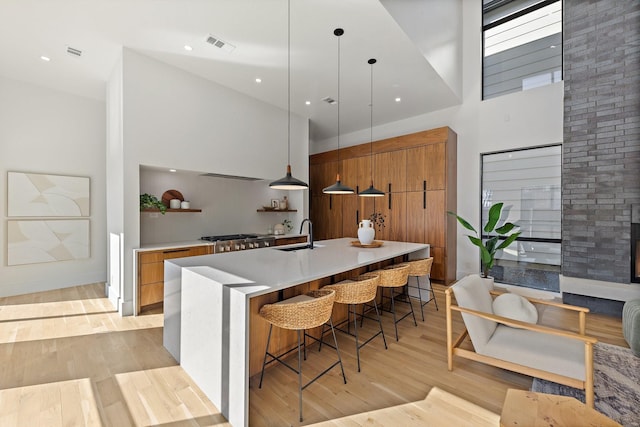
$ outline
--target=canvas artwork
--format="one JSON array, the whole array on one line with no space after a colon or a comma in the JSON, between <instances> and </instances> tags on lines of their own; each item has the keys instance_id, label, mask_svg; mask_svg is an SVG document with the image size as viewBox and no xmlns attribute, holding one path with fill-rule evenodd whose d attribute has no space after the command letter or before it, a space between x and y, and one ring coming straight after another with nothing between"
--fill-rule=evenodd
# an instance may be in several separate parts
<instances>
[{"instance_id":1,"label":"canvas artwork","mask_svg":"<svg viewBox=\"0 0 640 427\"><path fill-rule=\"evenodd\" d=\"M89 219L54 220L7 220L7 259L8 265L16 265L73 260L90 258Z\"/></svg>"},{"instance_id":2,"label":"canvas artwork","mask_svg":"<svg viewBox=\"0 0 640 427\"><path fill-rule=\"evenodd\" d=\"M8 217L87 217L90 213L90 179L86 177L81 177L15 172L8 172L7 184L8 188Z\"/></svg>"}]
</instances>

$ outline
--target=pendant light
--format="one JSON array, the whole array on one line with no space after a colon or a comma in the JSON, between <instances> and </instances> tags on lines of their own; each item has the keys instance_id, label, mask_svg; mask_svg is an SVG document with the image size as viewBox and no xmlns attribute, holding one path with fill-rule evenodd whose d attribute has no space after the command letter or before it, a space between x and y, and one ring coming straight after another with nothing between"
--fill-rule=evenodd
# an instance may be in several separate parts
<instances>
[{"instance_id":1,"label":"pendant light","mask_svg":"<svg viewBox=\"0 0 640 427\"><path fill-rule=\"evenodd\" d=\"M370 159L371 181L369 188L359 193L359 196L364 197L383 197L385 193L377 189L373 185L373 157L372 153L373 141L373 65L378 61L374 58L368 60L368 62L371 66L371 73L370 82L371 86L370 91Z\"/></svg>"},{"instance_id":2,"label":"pendant light","mask_svg":"<svg viewBox=\"0 0 640 427\"><path fill-rule=\"evenodd\" d=\"M340 105L341 101L340 96L340 38L344 33L344 29L338 28L333 31L338 40L338 76L337 80L338 84L337 93L337 141L338 171L336 177L336 183L323 189L323 193L328 194L354 194L355 192L353 189L341 183L340 178L340 158L339 154L340 144L339 145L340 137Z\"/></svg>"},{"instance_id":3,"label":"pendant light","mask_svg":"<svg viewBox=\"0 0 640 427\"><path fill-rule=\"evenodd\" d=\"M290 16L290 0L288 0L288 9L287 7L288 15L287 17L288 21L288 47L287 80L288 90L287 94L288 106L288 126L287 133L288 161L285 178L284 177L273 182L269 185L271 189L286 190L303 190L308 188L308 184L293 177L291 173L290 154L291 130L291 64L291 45L290 41L291 37L290 35L291 31Z\"/></svg>"}]
</instances>

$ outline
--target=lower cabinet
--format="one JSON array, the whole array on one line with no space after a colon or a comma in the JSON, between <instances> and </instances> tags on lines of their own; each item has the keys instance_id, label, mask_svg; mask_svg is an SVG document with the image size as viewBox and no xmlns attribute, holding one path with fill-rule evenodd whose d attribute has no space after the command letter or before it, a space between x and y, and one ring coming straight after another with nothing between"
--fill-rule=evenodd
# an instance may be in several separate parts
<instances>
[{"instance_id":1,"label":"lower cabinet","mask_svg":"<svg viewBox=\"0 0 640 427\"><path fill-rule=\"evenodd\" d=\"M169 259L210 254L212 253L212 246L208 245L202 246L184 247L153 251L138 252L138 286L137 313L161 306L164 296L164 260Z\"/></svg>"}]
</instances>

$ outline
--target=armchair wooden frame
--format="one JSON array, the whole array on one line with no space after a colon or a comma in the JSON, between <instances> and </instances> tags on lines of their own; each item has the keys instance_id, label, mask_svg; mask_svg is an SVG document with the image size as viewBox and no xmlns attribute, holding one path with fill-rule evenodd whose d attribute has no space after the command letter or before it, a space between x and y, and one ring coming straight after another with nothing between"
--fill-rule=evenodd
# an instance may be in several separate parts
<instances>
[{"instance_id":1,"label":"armchair wooden frame","mask_svg":"<svg viewBox=\"0 0 640 427\"><path fill-rule=\"evenodd\" d=\"M445 292L446 298L447 355L448 359L448 370L453 371L453 359L454 355L530 376L539 378L576 388L584 390L586 405L593 408L594 404L593 375L593 345L597 342L596 338L585 336L587 308L532 298L525 298L532 303L556 307L577 312L579 324L579 333L549 327L515 320L458 306L452 303L452 289L448 288ZM470 314L509 326L516 327L542 333L559 336L582 341L585 347L585 381L530 367L484 355L460 347L469 333L466 328L454 342L453 338L452 315L453 311ZM504 292L491 291L492 297L499 295Z\"/></svg>"}]
</instances>

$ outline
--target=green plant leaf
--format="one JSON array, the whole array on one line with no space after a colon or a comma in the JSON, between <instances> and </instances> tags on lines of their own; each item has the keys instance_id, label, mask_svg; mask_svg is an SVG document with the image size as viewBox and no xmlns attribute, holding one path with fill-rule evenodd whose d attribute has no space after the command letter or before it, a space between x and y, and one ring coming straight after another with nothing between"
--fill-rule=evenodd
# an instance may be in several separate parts
<instances>
[{"instance_id":1,"label":"green plant leaf","mask_svg":"<svg viewBox=\"0 0 640 427\"><path fill-rule=\"evenodd\" d=\"M485 233L489 233L493 231L500 218L503 205L503 203L501 202L495 204L490 208L489 213L489 217L487 223L484 228Z\"/></svg>"},{"instance_id":2,"label":"green plant leaf","mask_svg":"<svg viewBox=\"0 0 640 427\"><path fill-rule=\"evenodd\" d=\"M517 227L518 226L510 222L507 222L502 226L498 228L495 230L498 234L503 235L504 235L510 232L513 228Z\"/></svg>"},{"instance_id":3,"label":"green plant leaf","mask_svg":"<svg viewBox=\"0 0 640 427\"><path fill-rule=\"evenodd\" d=\"M481 239L477 237L469 235L467 235L467 236L472 243L482 249L485 248Z\"/></svg>"},{"instance_id":4,"label":"green plant leaf","mask_svg":"<svg viewBox=\"0 0 640 427\"><path fill-rule=\"evenodd\" d=\"M483 265L492 265L493 263L493 255L489 253L489 251L483 246L480 247L481 260Z\"/></svg>"},{"instance_id":5,"label":"green plant leaf","mask_svg":"<svg viewBox=\"0 0 640 427\"><path fill-rule=\"evenodd\" d=\"M496 249L497 250L503 249L507 247L517 239L517 238L521 233L522 232L518 232L513 234L512 234L505 239Z\"/></svg>"},{"instance_id":6,"label":"green plant leaf","mask_svg":"<svg viewBox=\"0 0 640 427\"><path fill-rule=\"evenodd\" d=\"M470 224L464 219L459 216L452 214L452 215L456 216L457 219L460 224L465 228L469 230L474 232L474 233L478 234L474 227Z\"/></svg>"},{"instance_id":7,"label":"green plant leaf","mask_svg":"<svg viewBox=\"0 0 640 427\"><path fill-rule=\"evenodd\" d=\"M496 250L496 246L498 242L498 236L494 236L488 239L487 239L484 245L487 250L491 255L495 254Z\"/></svg>"}]
</instances>

